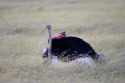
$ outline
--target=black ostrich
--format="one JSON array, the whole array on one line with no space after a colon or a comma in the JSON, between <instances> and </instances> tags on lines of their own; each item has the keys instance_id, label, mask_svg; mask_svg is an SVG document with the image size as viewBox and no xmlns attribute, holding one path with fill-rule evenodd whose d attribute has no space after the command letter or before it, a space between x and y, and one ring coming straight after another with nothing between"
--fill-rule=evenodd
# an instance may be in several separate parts
<instances>
[{"instance_id":1,"label":"black ostrich","mask_svg":"<svg viewBox=\"0 0 125 83\"><path fill-rule=\"evenodd\" d=\"M65 37L58 39L52 39L52 44L51 53L53 56L57 56L58 58L67 57L69 58L70 56L70 60L74 60L76 58L83 57L87 56L85 55L92 57L90 58L96 59L97 55L98 55L90 45L91 44L89 44L83 40L77 37L72 37L68 36L70 37ZM43 57L48 57L48 50L47 48L46 52L45 52Z\"/></svg>"},{"instance_id":2,"label":"black ostrich","mask_svg":"<svg viewBox=\"0 0 125 83\"><path fill-rule=\"evenodd\" d=\"M69 36L67 37L55 38L51 38L51 33L50 35L51 30L50 32L51 27L49 25L48 31L49 29L49 37L50 37L48 41L48 42L52 42L50 43L49 44L51 48L50 50L48 46L48 49L47 47L43 54L44 59L45 57L49 57L49 52L52 52L50 53L53 57L54 56L58 57L59 60L62 60L68 62L66 61L70 61L76 59L80 57L87 57L87 56L92 58L94 60L98 60L99 56L94 50L91 45L80 38L76 37Z\"/></svg>"}]
</instances>

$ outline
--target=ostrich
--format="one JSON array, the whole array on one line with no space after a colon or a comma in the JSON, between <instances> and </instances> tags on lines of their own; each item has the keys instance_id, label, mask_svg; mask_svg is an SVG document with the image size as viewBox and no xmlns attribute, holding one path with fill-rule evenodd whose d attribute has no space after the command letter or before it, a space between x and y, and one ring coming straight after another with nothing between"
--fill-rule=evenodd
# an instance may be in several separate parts
<instances>
[{"instance_id":1,"label":"ostrich","mask_svg":"<svg viewBox=\"0 0 125 83\"><path fill-rule=\"evenodd\" d=\"M89 57L93 59L94 61L98 61L100 57L99 58L99 54L97 54L90 44L86 42L80 38L71 36L66 37L64 36L65 37L60 37L52 38L51 33L51 26L49 25L47 25L47 28L49 33L48 48L47 47L45 51L44 49L43 56L43 58L49 57L50 59L54 56L55 56L60 60L65 61L63 62L68 62L72 60L74 60L81 57Z\"/></svg>"}]
</instances>

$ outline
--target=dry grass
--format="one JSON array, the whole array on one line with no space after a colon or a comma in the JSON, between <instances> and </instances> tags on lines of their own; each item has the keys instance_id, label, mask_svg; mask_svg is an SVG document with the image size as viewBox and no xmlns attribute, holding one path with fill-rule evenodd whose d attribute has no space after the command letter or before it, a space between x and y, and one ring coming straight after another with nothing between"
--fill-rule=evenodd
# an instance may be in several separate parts
<instances>
[{"instance_id":1,"label":"dry grass","mask_svg":"<svg viewBox=\"0 0 125 83\"><path fill-rule=\"evenodd\" d=\"M125 51L124 53L125 47L125 9L124 0L102 0L104 1L96 0L34 0L5 0L0 0L0 83L58 83L114 83L125 83ZM90 43L95 50L102 53L106 56L107 62L106 64L97 68L89 68L83 65L79 64L71 68L63 69L55 69L50 66L46 64L42 64L41 53L42 48L46 46L47 40L47 31L44 27L48 24L51 24L53 27L53 32L54 34L64 30L66 31L68 35L77 36L81 38Z\"/></svg>"}]
</instances>

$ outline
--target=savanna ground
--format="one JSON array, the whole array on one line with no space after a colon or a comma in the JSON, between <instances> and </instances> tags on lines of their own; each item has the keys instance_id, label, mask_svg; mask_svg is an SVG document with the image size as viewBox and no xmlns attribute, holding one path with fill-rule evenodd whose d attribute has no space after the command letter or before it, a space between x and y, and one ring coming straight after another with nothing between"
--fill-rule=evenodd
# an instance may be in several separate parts
<instances>
[{"instance_id":1,"label":"savanna ground","mask_svg":"<svg viewBox=\"0 0 125 83\"><path fill-rule=\"evenodd\" d=\"M0 83L125 83L125 0L0 0ZM55 69L48 65L42 63L42 57L41 59L42 51L41 53L42 48L46 46L48 36L46 28L45 28L47 24L51 24L53 28L53 35L63 30L67 31L67 35L76 36L81 38L90 43L93 48L98 52L100 52L105 55L106 59L106 64L97 68L89 68L79 64L71 68L67 69Z\"/></svg>"}]
</instances>

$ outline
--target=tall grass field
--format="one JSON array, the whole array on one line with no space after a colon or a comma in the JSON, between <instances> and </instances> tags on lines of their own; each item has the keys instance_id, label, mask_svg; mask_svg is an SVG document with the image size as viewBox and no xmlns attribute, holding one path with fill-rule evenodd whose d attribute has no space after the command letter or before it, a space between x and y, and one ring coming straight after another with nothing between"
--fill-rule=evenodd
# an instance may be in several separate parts
<instances>
[{"instance_id":1,"label":"tall grass field","mask_svg":"<svg viewBox=\"0 0 125 83\"><path fill-rule=\"evenodd\" d=\"M125 83L125 0L0 0L0 83ZM64 65L64 63L59 65L53 65L49 63L43 63L42 53L42 49L47 46L48 34L46 27L48 24L52 25L52 34L55 35L62 31L66 31L68 36L74 36L79 37L89 43L93 47L95 51L104 55L105 57L105 63L96 67L91 67L84 64L72 62L73 64L67 63L70 64L66 67L61 68L61 65Z\"/></svg>"}]
</instances>

